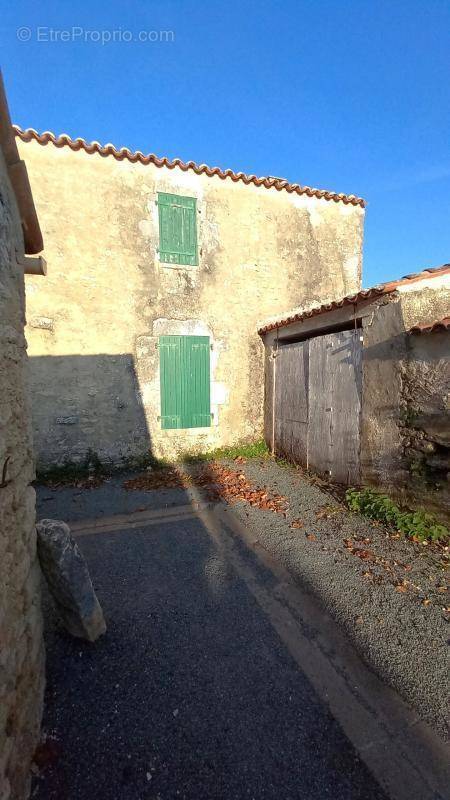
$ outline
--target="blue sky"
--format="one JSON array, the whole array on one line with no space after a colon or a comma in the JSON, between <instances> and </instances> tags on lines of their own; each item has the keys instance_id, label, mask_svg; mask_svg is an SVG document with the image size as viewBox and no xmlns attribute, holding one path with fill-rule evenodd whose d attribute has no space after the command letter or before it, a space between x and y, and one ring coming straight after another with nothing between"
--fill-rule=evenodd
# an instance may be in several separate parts
<instances>
[{"instance_id":1,"label":"blue sky","mask_svg":"<svg viewBox=\"0 0 450 800\"><path fill-rule=\"evenodd\" d=\"M366 286L450 260L450 3L446 0L282 0L244 0L234 1L170 0L97 3L27 2L1 3L0 56L13 120L24 127L61 132L150 152L254 173L281 176L295 182L363 196L368 202L365 232L363 282ZM128 30L134 38L141 31L172 31L174 41L129 42ZM75 41L49 41L50 30L76 30ZM116 31L116 40L102 45L85 31ZM29 29L30 41L19 41L17 28Z\"/></svg>"}]
</instances>

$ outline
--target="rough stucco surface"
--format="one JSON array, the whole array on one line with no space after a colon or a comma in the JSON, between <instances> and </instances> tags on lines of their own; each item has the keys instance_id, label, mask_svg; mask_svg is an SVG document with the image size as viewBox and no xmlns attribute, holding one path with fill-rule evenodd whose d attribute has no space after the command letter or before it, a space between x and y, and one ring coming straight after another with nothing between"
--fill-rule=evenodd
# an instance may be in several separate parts
<instances>
[{"instance_id":1,"label":"rough stucco surface","mask_svg":"<svg viewBox=\"0 0 450 800\"><path fill-rule=\"evenodd\" d=\"M445 333L417 336L408 334L409 329L416 324L427 324L448 315L450 306L450 282L447 278L430 281L429 285L416 284L413 290L398 293L382 303L367 317L364 326L363 377L363 404L361 434L361 453L363 478L367 482L381 485L388 490L399 490L405 501L419 505L424 504L443 515L450 511L447 474L450 469L449 451L439 432L448 425L450 382L449 335Z\"/></svg>"},{"instance_id":2,"label":"rough stucco surface","mask_svg":"<svg viewBox=\"0 0 450 800\"><path fill-rule=\"evenodd\" d=\"M49 268L45 289L34 277L27 278L28 332L32 386L36 398L34 420L35 443L40 467L62 461L65 456L79 462L90 448L102 459L117 462L150 451L166 458L183 451L205 450L262 435L264 349L257 333L258 321L287 307L320 302L360 289L363 208L259 188L166 168L128 163L30 142L19 146L26 161L44 237ZM209 333L212 342L211 409L214 415L211 428L162 432L158 418L160 410L157 338L162 334ZM199 267L176 267L159 263L157 191L197 197Z\"/></svg>"},{"instance_id":3,"label":"rough stucco surface","mask_svg":"<svg viewBox=\"0 0 450 800\"><path fill-rule=\"evenodd\" d=\"M40 574L36 556L35 513L35 493L29 482L34 478L30 416L25 380L26 345L24 335L24 287L23 268L16 263L16 251L23 256L23 241L15 200L6 172L3 156L0 151L0 460L0 478L7 458L7 485L0 489L0 797L4 800L21 800L28 795L30 762L38 738L42 707L44 661L40 601Z\"/></svg>"},{"instance_id":4,"label":"rough stucco surface","mask_svg":"<svg viewBox=\"0 0 450 800\"><path fill-rule=\"evenodd\" d=\"M401 435L404 461L408 476L405 487L407 497L413 496L439 514L445 522L450 523L450 332L436 333L408 336L406 344L407 355L401 371ZM404 319L407 329L418 323L430 323L448 316L450 311L450 278L437 288L428 288L419 293L409 293L402 296L402 306Z\"/></svg>"},{"instance_id":5,"label":"rough stucco surface","mask_svg":"<svg viewBox=\"0 0 450 800\"><path fill-rule=\"evenodd\" d=\"M401 384L400 365L406 357L406 339L401 306L396 296L391 296L387 299L374 305L370 313L363 321L362 388L361 439L361 470L363 481L383 485L399 483L403 480L400 431L399 427Z\"/></svg>"}]
</instances>

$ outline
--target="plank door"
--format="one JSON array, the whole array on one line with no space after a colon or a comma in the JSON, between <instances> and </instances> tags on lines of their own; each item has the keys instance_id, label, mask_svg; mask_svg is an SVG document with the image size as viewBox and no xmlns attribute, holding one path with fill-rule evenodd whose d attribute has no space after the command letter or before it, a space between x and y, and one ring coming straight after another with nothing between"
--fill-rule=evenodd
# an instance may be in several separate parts
<instances>
[{"instance_id":1,"label":"plank door","mask_svg":"<svg viewBox=\"0 0 450 800\"><path fill-rule=\"evenodd\" d=\"M358 483L360 478L360 426L362 371L362 348L359 329L320 336L310 340L309 393L310 402L308 444L308 465L319 473L328 473L333 480L344 484Z\"/></svg>"},{"instance_id":2,"label":"plank door","mask_svg":"<svg viewBox=\"0 0 450 800\"><path fill-rule=\"evenodd\" d=\"M275 360L275 452L288 458L293 461L306 465L307 458L308 426L308 353L309 341L280 345Z\"/></svg>"},{"instance_id":3,"label":"plank door","mask_svg":"<svg viewBox=\"0 0 450 800\"><path fill-rule=\"evenodd\" d=\"M362 346L359 329L331 334L334 338L333 346L329 352L329 372L332 391L331 434L331 476L333 480L346 484L354 484L360 482L360 426L362 383Z\"/></svg>"},{"instance_id":4,"label":"plank door","mask_svg":"<svg viewBox=\"0 0 450 800\"><path fill-rule=\"evenodd\" d=\"M309 420L308 443L308 467L319 473L330 473L331 467L331 427L332 389L329 368L329 352L333 347L332 334L312 338L309 342Z\"/></svg>"}]
</instances>

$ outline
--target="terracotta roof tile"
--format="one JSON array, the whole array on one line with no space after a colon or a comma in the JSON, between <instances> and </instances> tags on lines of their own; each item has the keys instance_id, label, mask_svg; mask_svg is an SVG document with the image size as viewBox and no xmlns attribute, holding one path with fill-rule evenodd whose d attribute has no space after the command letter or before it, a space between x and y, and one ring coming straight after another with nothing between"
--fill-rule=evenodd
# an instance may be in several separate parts
<instances>
[{"instance_id":1,"label":"terracotta roof tile","mask_svg":"<svg viewBox=\"0 0 450 800\"><path fill-rule=\"evenodd\" d=\"M354 305L361 301L369 299L374 299L393 292L400 286L406 285L429 278L439 277L446 274L450 274L450 263L437 267L426 269L419 273L415 273L409 274L397 280L384 283L368 289L364 289L352 295L345 296L341 299L316 307L306 311L302 311L261 327L257 332L261 335L266 334L270 331L296 322L300 322L311 317L349 305Z\"/></svg>"},{"instance_id":2,"label":"terracotta roof tile","mask_svg":"<svg viewBox=\"0 0 450 800\"><path fill-rule=\"evenodd\" d=\"M446 317L440 320L437 320L430 324L420 324L416 325L410 329L409 334L427 334L436 332L449 331L450 329L450 317Z\"/></svg>"},{"instance_id":3,"label":"terracotta roof tile","mask_svg":"<svg viewBox=\"0 0 450 800\"><path fill-rule=\"evenodd\" d=\"M177 167L183 171L193 170L197 175L204 174L210 177L217 176L222 180L229 178L234 182L242 181L246 185L250 184L272 188L311 197L358 206L365 207L365 201L360 197L313 188L289 182L285 179L273 177L259 177L241 172L236 173L230 169L223 170L218 167L210 167L205 164L197 165L194 161L185 162L176 158L172 160L165 157L160 158L153 154L144 155L140 150L134 152L125 147L118 149L112 144L102 145L96 141L89 143L81 138L72 139L66 133L56 136L51 132L47 131L40 134L32 128L22 129L18 125L13 125L15 135L25 142L33 140L45 146L50 142L55 146L59 148L67 146L74 151L84 150L88 154L96 153L102 156L111 156L120 161L125 159L133 163L138 162L145 165L152 164L158 167L166 167L171 170Z\"/></svg>"}]
</instances>

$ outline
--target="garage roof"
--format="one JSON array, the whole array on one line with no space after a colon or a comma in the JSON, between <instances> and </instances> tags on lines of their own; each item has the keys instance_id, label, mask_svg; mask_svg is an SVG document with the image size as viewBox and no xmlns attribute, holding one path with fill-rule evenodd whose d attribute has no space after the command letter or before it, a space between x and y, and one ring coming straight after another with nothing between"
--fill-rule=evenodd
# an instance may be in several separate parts
<instances>
[{"instance_id":1,"label":"garage roof","mask_svg":"<svg viewBox=\"0 0 450 800\"><path fill-rule=\"evenodd\" d=\"M368 289L364 289L352 295L348 295L340 299L311 309L307 311L302 311L298 312L274 322L270 322L259 329L258 332L262 336L272 330L286 326L349 305L354 305L364 300L377 298L395 291L402 286L407 285L430 278L440 277L446 274L450 274L450 262L441 266L432 268L428 268L419 273L413 273L405 276L397 280L384 283Z\"/></svg>"}]
</instances>

